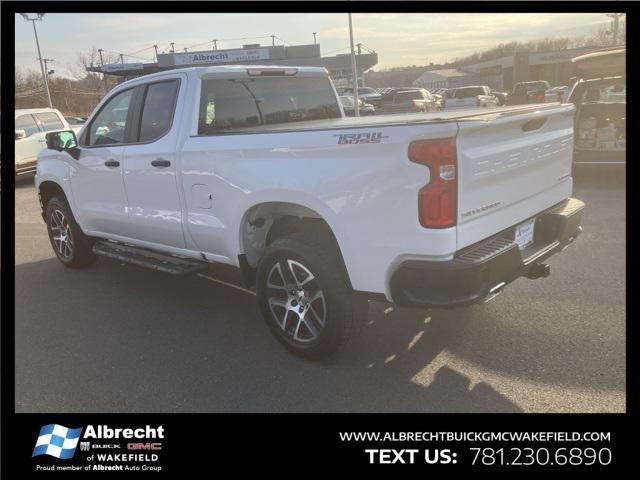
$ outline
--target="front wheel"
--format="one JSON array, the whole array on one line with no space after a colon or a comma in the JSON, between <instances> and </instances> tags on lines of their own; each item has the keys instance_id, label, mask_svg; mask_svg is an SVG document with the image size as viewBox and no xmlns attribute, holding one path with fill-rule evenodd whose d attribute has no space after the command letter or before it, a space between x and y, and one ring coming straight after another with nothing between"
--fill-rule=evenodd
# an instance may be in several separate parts
<instances>
[{"instance_id":1,"label":"front wheel","mask_svg":"<svg viewBox=\"0 0 640 480\"><path fill-rule=\"evenodd\" d=\"M268 247L258 265L257 280L257 292L260 309L272 333L287 349L300 356L317 359L328 356L338 348L354 338L366 318L368 305L366 301L354 295L348 283L339 252L327 241L319 241L311 235L296 233L287 238L278 239Z\"/></svg>"},{"instance_id":2,"label":"front wheel","mask_svg":"<svg viewBox=\"0 0 640 480\"><path fill-rule=\"evenodd\" d=\"M62 264L71 268L79 268L92 264L96 257L92 250L93 244L92 239L84 234L74 218L70 208L64 198L54 197L47 204L44 215L47 226L48 235L55 254Z\"/></svg>"}]
</instances>

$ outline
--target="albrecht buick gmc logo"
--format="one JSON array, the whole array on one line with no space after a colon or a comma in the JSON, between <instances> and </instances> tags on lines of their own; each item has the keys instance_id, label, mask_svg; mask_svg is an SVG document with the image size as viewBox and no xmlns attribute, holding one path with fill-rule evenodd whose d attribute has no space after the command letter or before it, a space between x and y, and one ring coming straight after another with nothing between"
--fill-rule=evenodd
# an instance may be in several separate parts
<instances>
[{"instance_id":1,"label":"albrecht buick gmc logo","mask_svg":"<svg viewBox=\"0 0 640 480\"><path fill-rule=\"evenodd\" d=\"M41 428L31 457L49 455L61 459L69 459L73 457L81 437L83 427L73 429L56 424L49 424ZM113 428L106 425L88 425L85 430L80 445L80 451L88 451L91 447L99 449L108 448L121 448L116 444L93 445L87 440L97 440L106 439L110 440L121 439L164 439L164 426L153 427L149 425L139 428ZM131 442L126 445L129 450L161 450L161 443L151 443Z\"/></svg>"}]
</instances>

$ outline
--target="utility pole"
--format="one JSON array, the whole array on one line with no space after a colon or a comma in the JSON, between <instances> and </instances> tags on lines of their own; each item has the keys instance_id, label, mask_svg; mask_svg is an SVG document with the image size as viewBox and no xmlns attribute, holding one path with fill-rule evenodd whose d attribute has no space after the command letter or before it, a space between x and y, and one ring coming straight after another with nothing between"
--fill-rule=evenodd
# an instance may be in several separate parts
<instances>
[{"instance_id":1,"label":"utility pole","mask_svg":"<svg viewBox=\"0 0 640 480\"><path fill-rule=\"evenodd\" d=\"M361 54L362 43L360 43L356 44L356 45L358 53L358 55L362 55Z\"/></svg>"},{"instance_id":2,"label":"utility pole","mask_svg":"<svg viewBox=\"0 0 640 480\"><path fill-rule=\"evenodd\" d=\"M214 38L213 43L214 50L217 50L217 41L219 40L215 39Z\"/></svg>"},{"instance_id":3,"label":"utility pole","mask_svg":"<svg viewBox=\"0 0 640 480\"><path fill-rule=\"evenodd\" d=\"M174 46L174 42L172 42L170 43L171 49L171 53L175 53Z\"/></svg>"},{"instance_id":4,"label":"utility pole","mask_svg":"<svg viewBox=\"0 0 640 480\"><path fill-rule=\"evenodd\" d=\"M123 58L123 54L121 53L119 54L120 58L121 64L124 64Z\"/></svg>"},{"instance_id":5,"label":"utility pole","mask_svg":"<svg viewBox=\"0 0 640 480\"><path fill-rule=\"evenodd\" d=\"M106 75L103 70L103 73L102 71L104 85L105 95L108 93L107 79ZM103 56L103 49L98 49L99 54L100 58L101 66L101 70L104 65Z\"/></svg>"},{"instance_id":6,"label":"utility pole","mask_svg":"<svg viewBox=\"0 0 640 480\"><path fill-rule=\"evenodd\" d=\"M28 21L32 22L37 47L38 55L38 59L40 63L41 70L43 79L48 101L49 108L53 108L51 97L49 89L48 81L44 66L37 34L37 30L35 24L35 20L41 21L44 14L39 12L36 17L31 18L26 14L22 13L23 18Z\"/></svg>"},{"instance_id":7,"label":"utility pole","mask_svg":"<svg viewBox=\"0 0 640 480\"><path fill-rule=\"evenodd\" d=\"M619 28L619 18L624 14L618 13L614 13L612 14L606 14L608 17L613 19L612 26L612 32L608 32L608 33L612 33L613 36L612 41L612 45L615 45L614 46L618 44Z\"/></svg>"},{"instance_id":8,"label":"utility pole","mask_svg":"<svg viewBox=\"0 0 640 480\"><path fill-rule=\"evenodd\" d=\"M158 61L158 45L153 45L153 47L155 51L155 60L157 64Z\"/></svg>"},{"instance_id":9,"label":"utility pole","mask_svg":"<svg viewBox=\"0 0 640 480\"><path fill-rule=\"evenodd\" d=\"M314 44L317 44L316 38L317 32L313 32L314 42Z\"/></svg>"},{"instance_id":10,"label":"utility pole","mask_svg":"<svg viewBox=\"0 0 640 480\"><path fill-rule=\"evenodd\" d=\"M271 35L272 41L272 46L275 46L275 35Z\"/></svg>"},{"instance_id":11,"label":"utility pole","mask_svg":"<svg viewBox=\"0 0 640 480\"><path fill-rule=\"evenodd\" d=\"M354 46L353 34L352 19L351 13L348 13L349 28L350 40L351 58L352 68L352 83L354 95L354 113L355 117L359 117L359 103L358 88L357 67Z\"/></svg>"}]
</instances>

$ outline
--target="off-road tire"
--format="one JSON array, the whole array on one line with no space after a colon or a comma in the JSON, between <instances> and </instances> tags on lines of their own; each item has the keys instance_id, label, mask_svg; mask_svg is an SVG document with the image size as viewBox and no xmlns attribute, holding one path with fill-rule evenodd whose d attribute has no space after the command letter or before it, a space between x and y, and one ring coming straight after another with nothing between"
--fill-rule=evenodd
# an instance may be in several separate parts
<instances>
[{"instance_id":1,"label":"off-road tire","mask_svg":"<svg viewBox=\"0 0 640 480\"><path fill-rule=\"evenodd\" d=\"M92 250L94 241L92 238L85 235L77 223L65 198L61 197L52 197L48 202L45 208L44 218L47 226L47 231L53 250L57 257L64 266L71 268L81 268L89 265L95 261L96 257Z\"/></svg>"},{"instance_id":2,"label":"off-road tire","mask_svg":"<svg viewBox=\"0 0 640 480\"><path fill-rule=\"evenodd\" d=\"M368 309L368 300L355 294L350 286L342 258L334 242L325 235L315 233L311 231L290 233L285 237L274 240L266 249L258 265L257 272L257 297L262 314L273 335L288 349L295 354L310 359L319 359L327 357L356 338L366 320ZM282 300L276 294L285 295L289 298L287 302L290 308L294 297L290 292L268 287L268 280L272 285L277 284L274 280L278 275L276 264L280 263L280 269L288 267L289 260L297 273L298 278L303 281L306 274L300 265L315 277L301 289L309 288L308 301L319 289L323 295L322 304L318 298L312 306L314 314L308 310L304 311L306 318L315 325L318 335L314 340L305 339L299 341L293 336L295 327L287 329L290 324L300 323L300 332L307 330L312 334L306 323L295 319L295 311L288 312L285 307L278 305L272 308L270 300ZM320 307L324 307L324 326L315 320L320 316ZM280 324L278 318L285 320Z\"/></svg>"}]
</instances>

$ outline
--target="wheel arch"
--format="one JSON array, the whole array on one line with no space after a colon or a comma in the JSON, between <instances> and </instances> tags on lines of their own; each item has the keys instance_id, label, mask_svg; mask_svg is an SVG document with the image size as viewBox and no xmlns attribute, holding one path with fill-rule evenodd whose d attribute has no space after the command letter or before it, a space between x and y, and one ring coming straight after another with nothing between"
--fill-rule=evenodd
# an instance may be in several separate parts
<instances>
[{"instance_id":1,"label":"wheel arch","mask_svg":"<svg viewBox=\"0 0 640 480\"><path fill-rule=\"evenodd\" d=\"M69 204L69 199L63 187L57 182L53 180L48 179L40 182L38 186L38 195L40 202L42 213L44 216L44 212L48 203L53 197L59 196L63 197Z\"/></svg>"},{"instance_id":2,"label":"wheel arch","mask_svg":"<svg viewBox=\"0 0 640 480\"><path fill-rule=\"evenodd\" d=\"M266 201L256 203L247 208L241 218L239 233L240 264L246 284L249 279L255 280L255 269L264 251L275 239L284 237L289 233L304 230L311 231L315 235L324 236L326 240L333 243L338 252L345 270L346 279L351 286L349 273L343 254L344 250L339 232L335 230L336 221L330 214L324 211L320 213L317 209L301 203L289 201Z\"/></svg>"}]
</instances>

